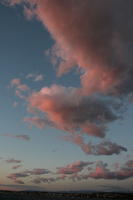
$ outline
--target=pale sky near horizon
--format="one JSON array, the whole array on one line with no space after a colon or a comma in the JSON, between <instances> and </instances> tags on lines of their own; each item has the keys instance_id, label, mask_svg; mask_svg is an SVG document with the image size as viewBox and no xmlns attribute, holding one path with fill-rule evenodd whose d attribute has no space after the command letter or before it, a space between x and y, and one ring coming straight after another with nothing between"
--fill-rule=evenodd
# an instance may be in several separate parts
<instances>
[{"instance_id":1,"label":"pale sky near horizon","mask_svg":"<svg viewBox=\"0 0 133 200\"><path fill-rule=\"evenodd\" d=\"M70 97L72 90L81 86L81 75L83 72L76 68L76 67L61 76L57 76L57 68L53 63L54 59L45 53L55 44L56 36L59 36L54 33L51 37L51 33L42 21L34 17L30 20L23 14L23 5L11 6L0 4L0 87L1 92L0 105L0 185L0 189L19 190L17 189L36 190L53 190L58 191L75 190L126 191L133 191L133 127L132 118L133 120L133 107L132 103L126 105L126 109L122 114L122 118L115 119L106 109L104 114L108 117L106 126L106 137L101 136L100 130L95 138L95 132L85 134L79 133L84 124L82 124L84 117L80 119L81 127L75 125L75 121L71 122L71 117L68 113L73 114L73 103L67 111L67 105L64 110L64 105L71 102L75 97ZM72 137L80 135L84 141L84 144L67 137ZM45 112L45 108L48 121L41 121ZM61 121L60 116L58 112L62 112L65 120ZM107 153L102 147L107 140ZM85 115L81 106L81 111L77 114ZM90 116L93 118L97 111ZM100 104L95 103L92 108ZM31 121L37 117L36 122ZM68 122L65 121L68 116ZM89 149L86 144L90 145ZM52 95L53 99L49 99ZM59 104L54 102L57 100ZM62 103L63 98L65 103ZM86 100L84 105L87 105ZM55 105L55 110L52 110ZM95 148L99 143L100 145ZM70 90L67 90L68 86Z\"/></svg>"}]
</instances>

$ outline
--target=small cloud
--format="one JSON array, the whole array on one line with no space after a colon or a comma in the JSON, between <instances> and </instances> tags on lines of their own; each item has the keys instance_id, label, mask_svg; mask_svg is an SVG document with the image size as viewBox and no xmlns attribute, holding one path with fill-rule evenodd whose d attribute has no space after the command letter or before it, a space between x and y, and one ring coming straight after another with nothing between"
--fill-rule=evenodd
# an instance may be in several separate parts
<instances>
[{"instance_id":1,"label":"small cloud","mask_svg":"<svg viewBox=\"0 0 133 200\"><path fill-rule=\"evenodd\" d=\"M15 180L14 182L18 184L24 184L24 181L20 180Z\"/></svg>"},{"instance_id":2,"label":"small cloud","mask_svg":"<svg viewBox=\"0 0 133 200\"><path fill-rule=\"evenodd\" d=\"M32 175L42 175L51 173L48 169L40 168L36 168L32 170L29 170L25 171L27 174Z\"/></svg>"},{"instance_id":3,"label":"small cloud","mask_svg":"<svg viewBox=\"0 0 133 200\"><path fill-rule=\"evenodd\" d=\"M28 177L28 174L24 172L20 172L22 173L13 173L8 175L9 180L10 179L23 178Z\"/></svg>"},{"instance_id":4,"label":"small cloud","mask_svg":"<svg viewBox=\"0 0 133 200\"><path fill-rule=\"evenodd\" d=\"M133 168L133 160L130 160L126 162L125 165L130 168Z\"/></svg>"},{"instance_id":5,"label":"small cloud","mask_svg":"<svg viewBox=\"0 0 133 200\"><path fill-rule=\"evenodd\" d=\"M16 96L17 96L22 99L26 99L25 95L26 93L26 92L30 91L30 89L27 85L22 83L20 78L15 78L10 81L10 86L14 88L15 88L15 92Z\"/></svg>"},{"instance_id":6,"label":"small cloud","mask_svg":"<svg viewBox=\"0 0 133 200\"><path fill-rule=\"evenodd\" d=\"M41 74L29 74L25 77L28 79L31 79L36 82L41 81L42 81L44 80L44 76Z\"/></svg>"},{"instance_id":7,"label":"small cloud","mask_svg":"<svg viewBox=\"0 0 133 200\"><path fill-rule=\"evenodd\" d=\"M23 135L19 135L7 134L3 134L3 136L10 137L11 138L15 138L28 141L30 140L30 137L27 135L21 134Z\"/></svg>"},{"instance_id":8,"label":"small cloud","mask_svg":"<svg viewBox=\"0 0 133 200\"><path fill-rule=\"evenodd\" d=\"M21 160L16 160L13 158L6 160L6 163L21 163Z\"/></svg>"},{"instance_id":9,"label":"small cloud","mask_svg":"<svg viewBox=\"0 0 133 200\"><path fill-rule=\"evenodd\" d=\"M17 169L23 166L21 165L15 165L17 166L13 166L12 169Z\"/></svg>"},{"instance_id":10,"label":"small cloud","mask_svg":"<svg viewBox=\"0 0 133 200\"><path fill-rule=\"evenodd\" d=\"M17 107L18 106L18 102L14 101L16 102L13 102L13 107Z\"/></svg>"},{"instance_id":11,"label":"small cloud","mask_svg":"<svg viewBox=\"0 0 133 200\"><path fill-rule=\"evenodd\" d=\"M63 175L67 174L66 175L70 174L74 174L80 172L87 166L91 164L93 164L93 162L88 162L79 161L75 162L64 167L60 167L56 168L58 169L57 173L60 174L65 174Z\"/></svg>"},{"instance_id":12,"label":"small cloud","mask_svg":"<svg viewBox=\"0 0 133 200\"><path fill-rule=\"evenodd\" d=\"M40 74L41 75L37 75L34 80L34 81L38 82L36 81L41 81L45 78L42 77L44 76Z\"/></svg>"},{"instance_id":13,"label":"small cloud","mask_svg":"<svg viewBox=\"0 0 133 200\"><path fill-rule=\"evenodd\" d=\"M12 87L16 87L17 89L21 91L25 91L29 90L29 88L26 84L22 84L21 81L21 79L17 78L13 79L12 78L11 82L10 82Z\"/></svg>"},{"instance_id":14,"label":"small cloud","mask_svg":"<svg viewBox=\"0 0 133 200\"><path fill-rule=\"evenodd\" d=\"M8 175L7 178L12 180L16 183L20 184L24 184L25 183L21 180L20 179L20 178L24 178L28 177L28 174L27 174L23 172L19 173L13 173Z\"/></svg>"}]
</instances>

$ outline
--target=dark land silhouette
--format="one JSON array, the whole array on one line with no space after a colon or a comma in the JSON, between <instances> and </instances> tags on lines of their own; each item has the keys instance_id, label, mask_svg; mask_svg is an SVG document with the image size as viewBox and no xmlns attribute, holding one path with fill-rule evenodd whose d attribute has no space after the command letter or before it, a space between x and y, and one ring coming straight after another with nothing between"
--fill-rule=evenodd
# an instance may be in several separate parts
<instances>
[{"instance_id":1,"label":"dark land silhouette","mask_svg":"<svg viewBox=\"0 0 133 200\"><path fill-rule=\"evenodd\" d=\"M32 191L18 191L20 192L12 191L0 191L0 200L99 200L133 200L133 193L119 193L105 192L87 193L76 193L54 192L42 192L36 191L38 192Z\"/></svg>"}]
</instances>

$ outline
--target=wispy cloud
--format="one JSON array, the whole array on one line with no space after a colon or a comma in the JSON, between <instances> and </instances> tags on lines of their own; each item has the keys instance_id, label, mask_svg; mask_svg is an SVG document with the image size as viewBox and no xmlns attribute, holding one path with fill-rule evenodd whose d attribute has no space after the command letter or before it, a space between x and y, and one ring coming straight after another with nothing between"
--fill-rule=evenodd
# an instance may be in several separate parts
<instances>
[{"instance_id":1,"label":"wispy cloud","mask_svg":"<svg viewBox=\"0 0 133 200\"><path fill-rule=\"evenodd\" d=\"M7 136L6 137L19 139L29 141L30 139L31 138L27 135L23 134L18 135L8 134L3 134L3 136Z\"/></svg>"},{"instance_id":2,"label":"wispy cloud","mask_svg":"<svg viewBox=\"0 0 133 200\"><path fill-rule=\"evenodd\" d=\"M36 178L31 181L35 184L47 183L51 183L56 182L61 180L65 180L66 178L66 176L62 175L64 176L52 177L46 178L42 177Z\"/></svg>"},{"instance_id":3,"label":"wispy cloud","mask_svg":"<svg viewBox=\"0 0 133 200\"><path fill-rule=\"evenodd\" d=\"M24 120L24 122L26 122L37 127L41 129L45 128L49 125L50 125L49 121L46 121L45 119L38 117L25 117Z\"/></svg>"},{"instance_id":4,"label":"wispy cloud","mask_svg":"<svg viewBox=\"0 0 133 200\"><path fill-rule=\"evenodd\" d=\"M32 170L26 170L25 172L30 175L42 175L51 173L48 169L40 168L36 168Z\"/></svg>"},{"instance_id":5,"label":"wispy cloud","mask_svg":"<svg viewBox=\"0 0 133 200\"><path fill-rule=\"evenodd\" d=\"M36 168L32 170L25 170L20 172L14 173L9 174L7 177L9 179L10 179L16 183L20 184L24 184L23 180L20 179L34 176L36 176L49 174L52 173L48 170L43 168ZM13 169L16 169L22 166L17 165L19 166L14 166Z\"/></svg>"},{"instance_id":6,"label":"wispy cloud","mask_svg":"<svg viewBox=\"0 0 133 200\"><path fill-rule=\"evenodd\" d=\"M7 178L12 180L16 183L20 184L24 184L24 180L23 182L20 178L23 178L28 177L28 174L24 173L11 173L13 174L9 174L7 177Z\"/></svg>"},{"instance_id":7,"label":"wispy cloud","mask_svg":"<svg viewBox=\"0 0 133 200\"><path fill-rule=\"evenodd\" d=\"M25 91L29 90L29 88L26 84L22 84L21 81L21 79L17 78L11 80L11 85L12 87L16 87L17 89L21 91Z\"/></svg>"},{"instance_id":8,"label":"wispy cloud","mask_svg":"<svg viewBox=\"0 0 133 200\"><path fill-rule=\"evenodd\" d=\"M69 141L75 144L81 148L86 154L91 155L91 154L94 155L110 155L117 154L117 155L121 153L123 151L127 152L127 148L126 148L122 146L117 144L118 143L112 142L107 140L102 142L98 144L92 144L91 142L87 143L85 143L82 137L82 136L74 134L71 134L73 135L63 137L64 140Z\"/></svg>"},{"instance_id":9,"label":"wispy cloud","mask_svg":"<svg viewBox=\"0 0 133 200\"><path fill-rule=\"evenodd\" d=\"M15 165L17 166L13 166L12 169L16 170L17 169L23 166L21 165Z\"/></svg>"},{"instance_id":10,"label":"wispy cloud","mask_svg":"<svg viewBox=\"0 0 133 200\"><path fill-rule=\"evenodd\" d=\"M17 107L18 106L18 102L14 101L12 105L14 106L12 107Z\"/></svg>"},{"instance_id":11,"label":"wispy cloud","mask_svg":"<svg viewBox=\"0 0 133 200\"><path fill-rule=\"evenodd\" d=\"M64 167L58 167L57 170L58 168L57 173L60 174L64 174L65 175L70 174L74 174L80 172L87 166L93 164L93 162L88 162L78 161L76 162L75 162Z\"/></svg>"},{"instance_id":12,"label":"wispy cloud","mask_svg":"<svg viewBox=\"0 0 133 200\"><path fill-rule=\"evenodd\" d=\"M26 101L26 96L28 93L29 91L30 93L30 88L25 84L23 84L20 78L15 78L10 81L10 86L15 89L15 95L22 99L25 99Z\"/></svg>"},{"instance_id":13,"label":"wispy cloud","mask_svg":"<svg viewBox=\"0 0 133 200\"><path fill-rule=\"evenodd\" d=\"M22 161L21 160L17 160L13 158L5 160L6 162L10 164L11 162L11 164L14 163L21 163Z\"/></svg>"},{"instance_id":14,"label":"wispy cloud","mask_svg":"<svg viewBox=\"0 0 133 200\"><path fill-rule=\"evenodd\" d=\"M7 176L7 178L15 182L15 183L24 184L24 183L23 179L30 178L31 182L35 184L48 183L49 183L66 180L81 181L83 180L94 179L117 180L125 180L129 178L133 177L133 168L131 164L132 164L132 160L129 160L122 164L119 163L119 168L112 170L109 168L108 164L102 161L92 161L94 162L87 161L77 161L62 167L56 167L56 172L52 172L46 169L42 168L35 168L31 170L26 170L15 173L12 173ZM91 168L89 167L91 164Z\"/></svg>"},{"instance_id":15,"label":"wispy cloud","mask_svg":"<svg viewBox=\"0 0 133 200\"><path fill-rule=\"evenodd\" d=\"M44 80L44 76L41 74L29 74L25 77L28 79L31 79L36 82L43 81Z\"/></svg>"},{"instance_id":16,"label":"wispy cloud","mask_svg":"<svg viewBox=\"0 0 133 200\"><path fill-rule=\"evenodd\" d=\"M25 185L21 184L23 185L19 184L0 184L0 188L4 189L3 188L10 190L16 190L14 191L18 190L23 191L24 190L28 191L26 190L35 191L43 191L46 189L43 187L41 187L30 185L23 184Z\"/></svg>"}]
</instances>

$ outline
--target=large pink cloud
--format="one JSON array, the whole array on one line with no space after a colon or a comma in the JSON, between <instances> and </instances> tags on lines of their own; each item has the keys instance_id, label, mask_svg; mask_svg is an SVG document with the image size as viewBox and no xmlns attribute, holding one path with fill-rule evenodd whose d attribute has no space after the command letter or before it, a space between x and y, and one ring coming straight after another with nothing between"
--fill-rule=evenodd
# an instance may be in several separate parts
<instances>
[{"instance_id":1,"label":"large pink cloud","mask_svg":"<svg viewBox=\"0 0 133 200\"><path fill-rule=\"evenodd\" d=\"M132 46L133 42L132 16L133 18L132 10L133 2L129 0L126 3L125 0L108 0L110 1L103 0L99 6L99 0L94 0L93 2L90 0L61 0L63 1L57 0L4 0L12 5L23 2L25 2L25 6L29 4L25 9L28 16L33 13L44 25L49 31L55 41L55 44L52 53L57 58L60 63L58 73L60 75L70 70L73 66L77 66L84 72L81 78L81 83L83 87L83 92L87 94L95 92L110 92L115 91L123 93L132 91L132 78L133 72L132 65L133 61L132 56L133 50ZM127 91L127 86L129 86ZM32 5L36 4L36 6Z\"/></svg>"},{"instance_id":2,"label":"large pink cloud","mask_svg":"<svg viewBox=\"0 0 133 200\"><path fill-rule=\"evenodd\" d=\"M28 99L29 106L28 104L29 109L35 109L41 111L45 116L45 120L40 119L36 117L32 118L27 118L24 120L33 123L39 127L43 127L46 124L53 126L57 128L72 132L78 131L90 135L103 138L105 136L106 126L107 123L112 122L118 118L117 114L115 111L115 106L118 104L113 101L111 101L93 96L89 97L82 97L78 89L72 87L68 88L56 85L54 85L49 88L47 87L42 88L39 92L35 92L30 95Z\"/></svg>"},{"instance_id":3,"label":"large pink cloud","mask_svg":"<svg viewBox=\"0 0 133 200\"><path fill-rule=\"evenodd\" d=\"M100 155L107 155L118 154L124 151L128 151L125 147L109 141L103 142L97 145L93 145L92 143L86 144L82 138L79 134L84 134L101 138L104 138L106 133L107 128L107 124L116 120L119 119L119 105L118 101L117 101L95 96L83 97L85 96L80 95L80 91L76 88L69 87L69 88L64 87L56 85L52 85L50 88L46 87L42 88L39 92L34 92L29 96L28 101L28 105L29 109L34 109L40 111L44 114L44 119L36 117L29 118L25 118L24 120L39 127L40 128L44 128L48 126L54 127L63 130L73 133L68 140L74 143L79 145L82 150L87 154Z\"/></svg>"},{"instance_id":4,"label":"large pink cloud","mask_svg":"<svg viewBox=\"0 0 133 200\"><path fill-rule=\"evenodd\" d=\"M52 54L54 63L56 59L58 64L58 75L68 72L73 67L78 67L81 71L80 78L81 82L81 86L79 89L73 88L67 88L55 85L48 88L43 88L38 92L33 92L27 100L29 108L38 110L44 113L44 119L36 118L28 118L24 119L41 127L51 124L53 127L68 131L72 133L74 132L83 133L97 137L104 138L108 123L112 122L119 118L117 112L120 105L118 105L112 95L130 94L133 90L133 60L132 56L133 50L133 30L131 21L133 17L132 8L133 2L130 0L126 4L125 0L104 0L99 5L99 0L94 0L93 2L90 0L61 0L7 0L3 1L13 5L20 3L23 3L24 7L24 12L30 19L34 14L37 19L41 21L51 34L52 38L56 41L50 52ZM88 154L91 152L96 155L107 155L118 154L122 151L127 151L124 147L111 142L103 142L96 146L85 144L81 146L82 150ZM28 89L18 80L13 80L11 84L16 87L16 94L22 98L22 92Z\"/></svg>"}]
</instances>

